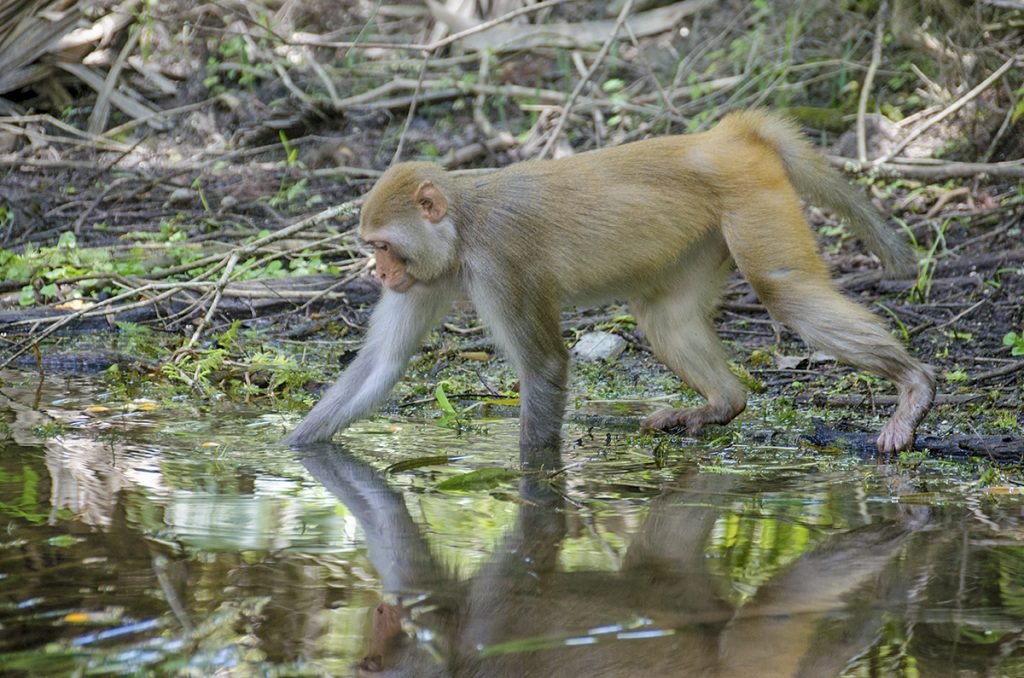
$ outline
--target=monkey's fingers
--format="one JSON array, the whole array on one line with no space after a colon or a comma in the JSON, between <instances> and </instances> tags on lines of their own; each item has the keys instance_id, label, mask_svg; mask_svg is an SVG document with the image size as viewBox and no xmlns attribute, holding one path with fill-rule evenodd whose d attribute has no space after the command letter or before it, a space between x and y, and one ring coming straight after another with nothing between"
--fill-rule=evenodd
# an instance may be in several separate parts
<instances>
[{"instance_id":1,"label":"monkey's fingers","mask_svg":"<svg viewBox=\"0 0 1024 678\"><path fill-rule=\"evenodd\" d=\"M879 453L887 455L909 450L912 448L914 440L914 432L912 428L897 422L890 421L882 431L876 443Z\"/></svg>"}]
</instances>

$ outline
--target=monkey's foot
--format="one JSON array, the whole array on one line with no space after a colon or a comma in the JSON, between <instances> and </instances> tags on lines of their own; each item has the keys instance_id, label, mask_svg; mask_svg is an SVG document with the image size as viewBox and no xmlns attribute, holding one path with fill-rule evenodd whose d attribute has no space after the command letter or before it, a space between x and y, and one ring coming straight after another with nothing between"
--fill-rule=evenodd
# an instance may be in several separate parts
<instances>
[{"instance_id":1,"label":"monkey's foot","mask_svg":"<svg viewBox=\"0 0 1024 678\"><path fill-rule=\"evenodd\" d=\"M915 427L906 422L893 420L891 419L886 425L879 436L876 443L879 453L884 454L890 454L910 449L913 444Z\"/></svg>"},{"instance_id":2,"label":"monkey's foot","mask_svg":"<svg viewBox=\"0 0 1024 678\"><path fill-rule=\"evenodd\" d=\"M642 428L648 429L668 431L675 429L684 429L689 435L696 436L705 424L724 424L729 422L745 409L745 402L731 405L724 404L718 405L709 404L696 408L665 409L648 416L642 423Z\"/></svg>"},{"instance_id":3,"label":"monkey's foot","mask_svg":"<svg viewBox=\"0 0 1024 678\"><path fill-rule=\"evenodd\" d=\"M879 453L888 454L911 449L913 443L916 429L930 408L935 396L935 382L930 370L923 368L915 374L900 388L899 403L894 413L883 429L876 443Z\"/></svg>"}]
</instances>

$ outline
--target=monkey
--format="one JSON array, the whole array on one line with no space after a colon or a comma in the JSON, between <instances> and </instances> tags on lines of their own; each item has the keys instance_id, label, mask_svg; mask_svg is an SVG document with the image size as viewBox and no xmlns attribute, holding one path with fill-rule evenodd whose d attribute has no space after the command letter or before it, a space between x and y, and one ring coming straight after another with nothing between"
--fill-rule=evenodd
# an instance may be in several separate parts
<instances>
[{"instance_id":1,"label":"monkey","mask_svg":"<svg viewBox=\"0 0 1024 678\"><path fill-rule=\"evenodd\" d=\"M730 370L711 318L726 278L735 265L775 320L795 330L808 344L896 384L898 403L876 441L880 454L910 449L917 428L935 397L933 369L911 357L875 316L835 289L801 209L800 197L838 213L892 275L911 277L916 270L916 252L899 230L890 229L870 201L843 178L786 117L757 110L730 113L710 130L692 134L657 137L559 159L523 161L487 174L455 175L430 162L402 162L389 168L366 196L359 223L360 238L373 248L383 291L370 320L364 346L355 359L284 442L293 446L324 441L377 406L400 378L422 339L458 297L468 297L520 379L520 458L558 447L567 393L568 353L559 328L559 311L565 306L627 300L656 357L706 401L698 407L657 411L641 423L645 430L683 430L694 436L707 424L727 424L746 408L747 390Z\"/></svg>"}]
</instances>

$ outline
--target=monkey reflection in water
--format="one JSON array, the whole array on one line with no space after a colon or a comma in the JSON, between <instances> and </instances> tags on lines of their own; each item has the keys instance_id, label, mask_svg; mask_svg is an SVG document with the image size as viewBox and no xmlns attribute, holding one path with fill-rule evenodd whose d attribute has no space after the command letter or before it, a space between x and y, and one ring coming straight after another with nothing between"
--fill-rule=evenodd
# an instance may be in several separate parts
<instances>
[{"instance_id":1,"label":"monkey reflection in water","mask_svg":"<svg viewBox=\"0 0 1024 678\"><path fill-rule=\"evenodd\" d=\"M705 551L719 511L712 498L744 492L742 477L695 472L650 502L648 516L631 537L619 571L558 570L559 553L568 530L562 487L539 475L528 475L520 480L518 517L491 557L471 578L461 580L436 561L421 531L408 512L403 495L389 487L383 475L338 445L314 446L302 463L357 519L365 535L368 554L385 591L412 603L382 604L375 609L368 653L355 675L426 677L639 676L837 676L850 660L870 648L890 611L885 600L897 605L916 578L891 566L905 551L910 534L921 532L931 520L928 507L901 505L896 520L876 522L829 538L759 588L753 599L738 609L721 597ZM853 594L876 604L851 606L847 598ZM618 626L643 617L636 629Z\"/></svg>"},{"instance_id":2,"label":"monkey reflection in water","mask_svg":"<svg viewBox=\"0 0 1024 678\"><path fill-rule=\"evenodd\" d=\"M285 441L297 445L325 441L379 404L399 379L420 342L459 295L469 297L521 379L521 457L558 446L566 399L567 353L558 322L562 306L627 299L658 358L707 401L702 407L657 411L642 423L648 428L696 433L706 424L726 424L746 408L747 390L731 372L710 319L724 281L734 262L774 318L797 331L810 344L896 384L898 404L876 441L879 452L888 453L911 448L916 428L931 405L936 387L931 369L912 358L873 315L837 292L817 251L814 235L803 217L798 195L838 213L893 275L913 276L917 261L912 247L787 121L760 111L729 114L712 130L698 134L655 138L557 160L524 162L482 175L453 175L431 163L402 163L389 168L368 194L360 218L360 237L376 249L376 271L384 286L360 354Z\"/></svg>"}]
</instances>

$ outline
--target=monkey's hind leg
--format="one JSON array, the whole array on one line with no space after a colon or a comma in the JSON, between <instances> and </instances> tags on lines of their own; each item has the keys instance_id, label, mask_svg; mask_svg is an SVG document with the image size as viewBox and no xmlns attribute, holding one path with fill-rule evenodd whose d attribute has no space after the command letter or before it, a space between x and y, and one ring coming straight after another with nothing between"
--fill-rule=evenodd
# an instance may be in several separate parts
<instances>
[{"instance_id":1,"label":"monkey's hind leg","mask_svg":"<svg viewBox=\"0 0 1024 678\"><path fill-rule=\"evenodd\" d=\"M715 233L712 241L703 243L698 254L687 257L671 286L655 294L630 302L638 323L650 342L656 356L689 386L708 401L701 407L661 410L646 418L643 423L644 428L664 430L683 428L691 435L696 435L705 424L727 424L746 408L747 390L729 369L723 348L710 321L722 284L731 267L721 237Z\"/></svg>"},{"instance_id":2,"label":"monkey's hind leg","mask_svg":"<svg viewBox=\"0 0 1024 678\"><path fill-rule=\"evenodd\" d=\"M731 252L738 266L774 318L793 329L810 345L835 355L840 360L881 376L894 383L898 391L898 405L876 441L879 452L888 453L909 449L913 443L915 430L931 406L936 391L932 369L910 357L902 345L888 331L877 317L845 297L835 289L824 265L817 253L815 241L802 216L795 196L788 200L776 195L752 196L748 203L758 206L745 214L735 213L722 225Z\"/></svg>"}]
</instances>

